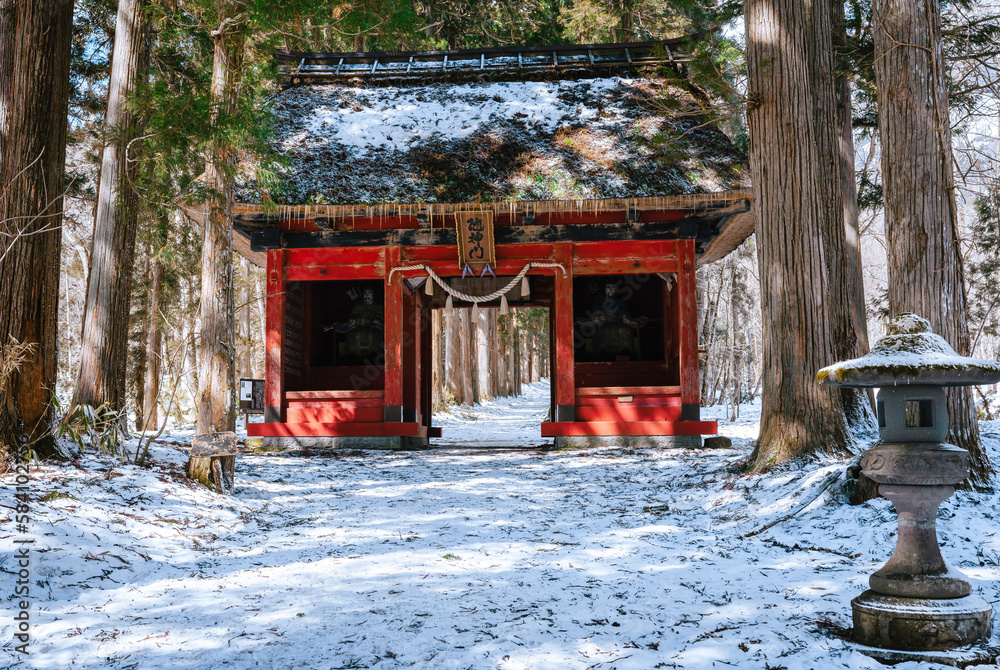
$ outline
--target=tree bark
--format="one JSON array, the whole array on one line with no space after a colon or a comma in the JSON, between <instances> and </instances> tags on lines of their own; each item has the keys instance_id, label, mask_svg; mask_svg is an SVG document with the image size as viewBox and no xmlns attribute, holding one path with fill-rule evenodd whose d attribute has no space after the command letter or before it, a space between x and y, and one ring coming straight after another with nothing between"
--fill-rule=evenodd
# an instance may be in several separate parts
<instances>
[{"instance_id":1,"label":"tree bark","mask_svg":"<svg viewBox=\"0 0 1000 670\"><path fill-rule=\"evenodd\" d=\"M460 402L463 397L462 388L461 363L461 341L460 316L456 309L445 310L446 332L446 345L447 355L445 376L447 393L450 397L449 402Z\"/></svg>"},{"instance_id":2,"label":"tree bark","mask_svg":"<svg viewBox=\"0 0 1000 670\"><path fill-rule=\"evenodd\" d=\"M875 18L875 70L878 98L889 281L888 299L891 316L910 311L928 319L935 330L961 355L970 355L970 339L967 321L965 284L952 167L952 148L938 0L876 0L872 8ZM948 389L949 442L970 451L970 485L977 489L989 488L993 471L980 439L974 403L968 387Z\"/></svg>"},{"instance_id":3,"label":"tree bark","mask_svg":"<svg viewBox=\"0 0 1000 670\"><path fill-rule=\"evenodd\" d=\"M485 395L492 398L500 396L499 381L499 343L498 310L493 308L485 311L483 319L485 334L484 342L485 348L487 391Z\"/></svg>"},{"instance_id":4,"label":"tree bark","mask_svg":"<svg viewBox=\"0 0 1000 670\"><path fill-rule=\"evenodd\" d=\"M139 284L140 290L138 295L131 296L142 306L132 315L131 320L139 319L139 325L138 332L140 345L133 354L135 358L132 370L132 380L135 402L135 429L141 431L143 426L145 387L146 353L145 343L148 339L149 331L149 309L152 263L150 258L152 249L148 249L143 265L142 275Z\"/></svg>"},{"instance_id":5,"label":"tree bark","mask_svg":"<svg viewBox=\"0 0 1000 670\"><path fill-rule=\"evenodd\" d=\"M731 377L732 383L730 394L731 407L730 420L735 421L739 416L739 410L742 399L742 378L743 374L742 345L742 333L740 309L735 288L736 284L736 270L734 265L732 272L732 278L730 294L730 305L732 340L732 348L731 357L732 373Z\"/></svg>"},{"instance_id":6,"label":"tree bark","mask_svg":"<svg viewBox=\"0 0 1000 670\"><path fill-rule=\"evenodd\" d=\"M467 364L470 369L471 393L471 400L470 405L474 405L480 402L482 398L482 380L480 374L479 354L480 340L480 317L473 318L473 310L470 308L467 312L469 323L470 356ZM476 309L477 316L482 310Z\"/></svg>"},{"instance_id":7,"label":"tree bark","mask_svg":"<svg viewBox=\"0 0 1000 670\"><path fill-rule=\"evenodd\" d=\"M37 347L16 372L0 382L0 451L15 450L15 445L31 446L42 457L55 453L50 425L56 373L58 296L64 183L73 5L72 0L41 0L34 2L0 1L0 233L0 347L16 342Z\"/></svg>"},{"instance_id":8,"label":"tree bark","mask_svg":"<svg viewBox=\"0 0 1000 670\"><path fill-rule=\"evenodd\" d=\"M135 160L136 147L129 144L141 134L142 121L127 109L128 99L148 75L148 22L143 15L140 0L119 0L112 64L108 87L108 103L104 126L106 144L103 151L97 204L95 213L84 318L80 363L73 398L73 405L107 406L110 411L121 411L126 403L125 384L128 353L128 328L138 209L138 197L132 185L138 164Z\"/></svg>"},{"instance_id":9,"label":"tree bark","mask_svg":"<svg viewBox=\"0 0 1000 670\"><path fill-rule=\"evenodd\" d=\"M159 249L155 249L151 274L147 314L148 328L145 344L145 356L146 360L142 407L141 430L156 432L158 424L158 414L157 405L159 396L160 376L162 357L162 336L161 299L164 268Z\"/></svg>"},{"instance_id":10,"label":"tree bark","mask_svg":"<svg viewBox=\"0 0 1000 670\"><path fill-rule=\"evenodd\" d=\"M473 381L473 354L474 350L473 339L473 328L470 309L464 307L461 314L461 359L459 363L462 379L462 385L461 404L470 406L475 403Z\"/></svg>"},{"instance_id":11,"label":"tree bark","mask_svg":"<svg viewBox=\"0 0 1000 670\"><path fill-rule=\"evenodd\" d=\"M234 190L231 168L235 160L235 151L221 138L212 142L206 158L206 183L216 193L210 200L204 231L201 260L201 351L197 429L198 433L233 430L236 412L234 318L232 246L232 225ZM237 100L243 56L244 34L232 26L216 31L211 94L217 120L234 112Z\"/></svg>"},{"instance_id":12,"label":"tree bark","mask_svg":"<svg viewBox=\"0 0 1000 670\"><path fill-rule=\"evenodd\" d=\"M198 391L197 434L234 430L238 404L235 373L234 302L233 296L232 229L234 198L234 183L232 170L237 154L224 137L218 137L210 143L206 158L205 182L214 194L209 198L201 257L201 368ZM227 15L214 33L214 51L211 96L213 107L213 121L218 123L236 111L242 70L245 37L242 26L233 23ZM208 485L216 485L209 458L194 458L189 461L188 474ZM238 8L233 4L227 8L235 15Z\"/></svg>"},{"instance_id":13,"label":"tree bark","mask_svg":"<svg viewBox=\"0 0 1000 670\"><path fill-rule=\"evenodd\" d=\"M833 352L839 361L864 356L869 350L858 215L850 85L846 61L838 53L846 39L844 2L831 0L826 6L828 13L823 17L823 7L819 6L819 18L829 20L829 28L816 28L828 32L831 39L831 60L824 58L819 69L825 73L829 61L829 76L814 79L814 84L822 84L814 93L824 119L833 117L833 137L825 129L817 134L817 142L831 158L831 179L839 179L839 200L832 203L839 206L842 215L829 221L831 227L824 237L825 246L824 257L828 260L831 288L836 297L832 303L833 332ZM843 388L839 391L849 425L853 431L873 432L876 428L871 395L868 391ZM827 85L832 88L833 98L828 95ZM827 149L824 143L831 140L832 144ZM831 110L825 106L832 103Z\"/></svg>"},{"instance_id":14,"label":"tree bark","mask_svg":"<svg viewBox=\"0 0 1000 670\"><path fill-rule=\"evenodd\" d=\"M495 353L496 366L494 373L496 377L496 388L498 397L506 397L510 395L508 391L509 385L509 366L507 365L509 348L509 335L505 335L502 331L501 316L498 309L494 321L496 334L495 338L496 344ZM506 315L503 319L507 320Z\"/></svg>"},{"instance_id":15,"label":"tree bark","mask_svg":"<svg viewBox=\"0 0 1000 670\"><path fill-rule=\"evenodd\" d=\"M253 285L253 280L250 261L242 259L242 263L244 271L244 277L242 295L243 299L242 314L242 331L241 336L243 353L240 373L249 378L254 378L253 361L253 332L251 324Z\"/></svg>"},{"instance_id":16,"label":"tree bark","mask_svg":"<svg viewBox=\"0 0 1000 670\"><path fill-rule=\"evenodd\" d=\"M746 7L750 158L756 214L762 301L764 381L760 435L749 465L753 471L763 471L799 456L820 453L847 455L854 443L845 414L842 394L815 382L816 370L841 358L834 353L842 337L847 310L841 282L835 276L844 254L843 218L832 72L833 55L829 10L825 5L811 6L793 0L747 0Z\"/></svg>"},{"instance_id":17,"label":"tree bark","mask_svg":"<svg viewBox=\"0 0 1000 670\"><path fill-rule=\"evenodd\" d=\"M512 346L514 358L510 377L514 382L514 387L511 392L514 395L521 395L521 343L523 339L521 332L521 328L516 319L511 319L511 328Z\"/></svg>"},{"instance_id":18,"label":"tree bark","mask_svg":"<svg viewBox=\"0 0 1000 670\"><path fill-rule=\"evenodd\" d=\"M434 385L431 403L435 406L443 405L445 397L446 363L447 351L446 347L445 316L442 310L431 310L434 330Z\"/></svg>"},{"instance_id":19,"label":"tree bark","mask_svg":"<svg viewBox=\"0 0 1000 670\"><path fill-rule=\"evenodd\" d=\"M843 207L843 223L847 247L845 255L844 274L851 295L850 316L853 323L857 350L861 356L870 350L869 344L861 252L857 186L855 170L855 151L853 135L853 114L848 60L841 54L846 47L846 30L845 7L843 0L830 0L831 20L837 58L834 78L837 125L840 153L840 177Z\"/></svg>"}]
</instances>

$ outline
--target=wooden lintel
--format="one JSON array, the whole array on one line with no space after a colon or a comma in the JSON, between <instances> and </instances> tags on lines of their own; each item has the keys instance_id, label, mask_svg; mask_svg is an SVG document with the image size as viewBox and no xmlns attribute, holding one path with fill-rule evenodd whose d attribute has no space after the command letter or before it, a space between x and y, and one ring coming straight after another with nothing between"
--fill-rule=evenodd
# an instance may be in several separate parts
<instances>
[{"instance_id":1,"label":"wooden lintel","mask_svg":"<svg viewBox=\"0 0 1000 670\"><path fill-rule=\"evenodd\" d=\"M636 240L693 239L706 242L712 237L711 219L684 219L670 223L616 224L578 224L570 226L535 226L497 227L494 231L496 244L540 243ZM353 231L284 232L280 234L280 248L349 247L380 246L413 246L456 245L455 230L429 229L390 229L392 230ZM263 231L254 231L252 247L255 251L269 248L266 244L273 243L273 234L265 239Z\"/></svg>"}]
</instances>

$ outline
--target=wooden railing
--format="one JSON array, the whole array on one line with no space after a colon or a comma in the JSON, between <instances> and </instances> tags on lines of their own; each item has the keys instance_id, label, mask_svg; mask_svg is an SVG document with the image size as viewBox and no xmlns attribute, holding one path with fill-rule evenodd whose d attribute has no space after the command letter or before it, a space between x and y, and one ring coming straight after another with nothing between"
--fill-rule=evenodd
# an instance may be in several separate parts
<instances>
[{"instance_id":1,"label":"wooden railing","mask_svg":"<svg viewBox=\"0 0 1000 670\"><path fill-rule=\"evenodd\" d=\"M691 60L689 45L699 34L667 40L630 43L491 48L438 51L311 53L280 50L275 53L279 73L285 85L331 81L350 78L420 79L466 73L487 75L500 72L581 70L629 68L666 63L684 63Z\"/></svg>"}]
</instances>

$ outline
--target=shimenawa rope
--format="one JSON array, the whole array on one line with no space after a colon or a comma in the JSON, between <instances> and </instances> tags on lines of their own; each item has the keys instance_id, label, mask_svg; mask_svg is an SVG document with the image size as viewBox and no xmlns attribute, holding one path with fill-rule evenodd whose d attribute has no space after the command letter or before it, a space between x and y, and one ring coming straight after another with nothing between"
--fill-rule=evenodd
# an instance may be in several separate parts
<instances>
[{"instance_id":1,"label":"shimenawa rope","mask_svg":"<svg viewBox=\"0 0 1000 670\"><path fill-rule=\"evenodd\" d=\"M435 273L433 269L424 264L396 267L391 270L387 281L391 283L394 273L416 270L422 270L449 295L466 302L470 302L476 305L480 303L490 302L503 297L515 287L526 275L532 268L559 268L566 277L568 273L561 263L530 262L504 287L487 295L479 296L473 296L460 291L452 287Z\"/></svg>"}]
</instances>

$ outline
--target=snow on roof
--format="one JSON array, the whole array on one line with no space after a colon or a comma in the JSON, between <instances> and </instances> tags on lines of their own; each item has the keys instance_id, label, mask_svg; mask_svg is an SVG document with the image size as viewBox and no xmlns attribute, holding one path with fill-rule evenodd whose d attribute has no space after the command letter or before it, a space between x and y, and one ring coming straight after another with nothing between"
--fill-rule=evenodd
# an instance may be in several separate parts
<instances>
[{"instance_id":1,"label":"snow on roof","mask_svg":"<svg viewBox=\"0 0 1000 670\"><path fill-rule=\"evenodd\" d=\"M932 332L929 321L915 314L902 313L887 325L887 335L879 339L868 354L860 358L839 362L821 369L817 374L817 379L831 386L860 387L877 387L900 384L928 384L948 386L988 384L1000 381L1000 362L961 356L939 335Z\"/></svg>"},{"instance_id":2,"label":"snow on roof","mask_svg":"<svg viewBox=\"0 0 1000 670\"><path fill-rule=\"evenodd\" d=\"M746 157L713 124L707 124L701 104L688 88L668 79L606 77L593 79L364 87L334 84L294 87L275 94L276 149L289 160L282 193L269 194L281 204L333 203L504 201L657 196L715 192L747 187ZM246 164L236 199L247 203L263 200Z\"/></svg>"}]
</instances>

